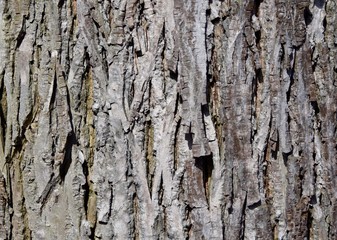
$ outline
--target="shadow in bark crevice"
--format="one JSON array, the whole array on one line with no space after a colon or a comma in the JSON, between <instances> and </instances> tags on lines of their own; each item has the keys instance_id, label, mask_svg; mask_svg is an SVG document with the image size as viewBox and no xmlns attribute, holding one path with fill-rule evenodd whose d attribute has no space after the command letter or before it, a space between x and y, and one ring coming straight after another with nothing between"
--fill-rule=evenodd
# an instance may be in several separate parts
<instances>
[{"instance_id":1,"label":"shadow in bark crevice","mask_svg":"<svg viewBox=\"0 0 337 240\"><path fill-rule=\"evenodd\" d=\"M260 4L264 1L262 0L254 0L254 12L255 16L259 16L259 12Z\"/></svg>"},{"instance_id":2,"label":"shadow in bark crevice","mask_svg":"<svg viewBox=\"0 0 337 240\"><path fill-rule=\"evenodd\" d=\"M286 153L282 152L283 161L285 166L288 167L288 162L290 157L290 161L292 158L291 158L293 155L293 150L292 150L288 153Z\"/></svg>"},{"instance_id":3,"label":"shadow in bark crevice","mask_svg":"<svg viewBox=\"0 0 337 240\"><path fill-rule=\"evenodd\" d=\"M304 10L304 17L305 23L307 26L312 22L313 18L313 16L309 8L307 6Z\"/></svg>"},{"instance_id":4,"label":"shadow in bark crevice","mask_svg":"<svg viewBox=\"0 0 337 240\"><path fill-rule=\"evenodd\" d=\"M195 158L195 166L202 171L203 181L203 186L205 191L205 195L208 205L209 205L210 198L211 182L212 177L212 173L214 169L213 156L211 153L210 155L198 157L199 158Z\"/></svg>"},{"instance_id":5,"label":"shadow in bark crevice","mask_svg":"<svg viewBox=\"0 0 337 240\"><path fill-rule=\"evenodd\" d=\"M325 4L325 0L315 0L314 3L315 6L321 9L323 8Z\"/></svg>"},{"instance_id":6,"label":"shadow in bark crevice","mask_svg":"<svg viewBox=\"0 0 337 240\"><path fill-rule=\"evenodd\" d=\"M73 131L68 134L65 147L64 150L64 158L60 166L59 170L59 174L61 182L64 182L65 177L69 169L72 162L72 149L73 145L77 143L75 135Z\"/></svg>"},{"instance_id":7,"label":"shadow in bark crevice","mask_svg":"<svg viewBox=\"0 0 337 240\"><path fill-rule=\"evenodd\" d=\"M248 206L248 209L253 210L261 206L262 204L261 200L258 201Z\"/></svg>"},{"instance_id":8,"label":"shadow in bark crevice","mask_svg":"<svg viewBox=\"0 0 337 240\"><path fill-rule=\"evenodd\" d=\"M189 132L190 133L185 133L185 139L188 143L188 146L189 150L192 150L193 140L193 133Z\"/></svg>"}]
</instances>

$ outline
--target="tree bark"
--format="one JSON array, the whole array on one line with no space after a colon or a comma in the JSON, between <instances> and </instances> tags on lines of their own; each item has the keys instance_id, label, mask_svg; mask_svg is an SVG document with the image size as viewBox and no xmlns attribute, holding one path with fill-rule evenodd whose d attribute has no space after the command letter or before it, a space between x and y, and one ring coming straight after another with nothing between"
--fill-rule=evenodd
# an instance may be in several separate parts
<instances>
[{"instance_id":1,"label":"tree bark","mask_svg":"<svg viewBox=\"0 0 337 240\"><path fill-rule=\"evenodd\" d=\"M70 1L4 0L0 2L0 167L0 239L309 239L336 239L337 212L336 177L337 101L337 0L208 0L74 0Z\"/></svg>"}]
</instances>

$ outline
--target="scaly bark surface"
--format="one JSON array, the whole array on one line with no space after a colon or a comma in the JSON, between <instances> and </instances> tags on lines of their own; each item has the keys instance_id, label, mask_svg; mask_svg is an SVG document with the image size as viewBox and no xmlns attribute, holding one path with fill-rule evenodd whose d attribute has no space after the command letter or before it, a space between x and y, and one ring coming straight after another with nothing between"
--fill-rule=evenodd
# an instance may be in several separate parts
<instances>
[{"instance_id":1,"label":"scaly bark surface","mask_svg":"<svg viewBox=\"0 0 337 240\"><path fill-rule=\"evenodd\" d=\"M337 211L336 179L337 75L337 4L336 0L125 0L2 0L0 7L0 239L274 239L336 239Z\"/></svg>"}]
</instances>

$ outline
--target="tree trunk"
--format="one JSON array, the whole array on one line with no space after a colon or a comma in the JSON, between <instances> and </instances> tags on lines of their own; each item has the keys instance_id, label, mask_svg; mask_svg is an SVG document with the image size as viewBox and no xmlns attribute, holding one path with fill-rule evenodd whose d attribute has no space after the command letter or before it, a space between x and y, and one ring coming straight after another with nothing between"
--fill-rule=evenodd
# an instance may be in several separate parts
<instances>
[{"instance_id":1,"label":"tree trunk","mask_svg":"<svg viewBox=\"0 0 337 240\"><path fill-rule=\"evenodd\" d=\"M336 239L337 211L336 177L337 101L337 0L208 0L57 0L2 0L0 4L0 94L0 239L285 239Z\"/></svg>"}]
</instances>

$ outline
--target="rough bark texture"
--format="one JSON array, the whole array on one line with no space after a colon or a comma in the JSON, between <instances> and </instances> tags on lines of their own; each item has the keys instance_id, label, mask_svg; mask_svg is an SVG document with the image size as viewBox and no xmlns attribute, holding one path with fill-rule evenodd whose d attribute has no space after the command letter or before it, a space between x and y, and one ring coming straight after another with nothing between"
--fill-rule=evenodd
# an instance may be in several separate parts
<instances>
[{"instance_id":1,"label":"rough bark texture","mask_svg":"<svg viewBox=\"0 0 337 240\"><path fill-rule=\"evenodd\" d=\"M0 168L0 239L288 239L336 239L337 211L336 177L337 101L337 0L120 0L1 0L0 5Z\"/></svg>"}]
</instances>

